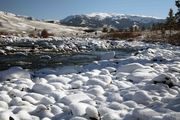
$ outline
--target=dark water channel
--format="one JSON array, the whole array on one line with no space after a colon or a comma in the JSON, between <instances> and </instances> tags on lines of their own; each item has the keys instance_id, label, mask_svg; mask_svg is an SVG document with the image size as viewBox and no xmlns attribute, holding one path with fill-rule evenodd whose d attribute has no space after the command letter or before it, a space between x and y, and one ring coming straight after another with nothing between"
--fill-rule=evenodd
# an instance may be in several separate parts
<instances>
[{"instance_id":1,"label":"dark water channel","mask_svg":"<svg viewBox=\"0 0 180 120\"><path fill-rule=\"evenodd\" d=\"M25 55L14 54L8 55L0 55L0 70L4 70L10 68L8 67L16 66L20 66L26 69L37 69L49 67L52 68L61 66L72 65L77 65L86 64L96 60L99 60L97 55L96 55L97 53L101 53L105 51L97 51L96 50L96 54L94 54L95 52L81 53L77 53L65 55L65 54L49 52L47 53L43 53L29 54L25 56ZM126 55L130 53L128 53L120 51L116 51L116 57L117 57L121 58L126 56ZM50 55L51 58L49 58ZM44 54L44 59L43 57ZM48 55L48 58L47 56Z\"/></svg>"},{"instance_id":2,"label":"dark water channel","mask_svg":"<svg viewBox=\"0 0 180 120\"><path fill-rule=\"evenodd\" d=\"M127 56L131 54L135 50L125 49L121 49L105 50L87 51L83 52L83 51L76 53L72 52L68 53L63 53L59 51L58 52L48 48L31 51L32 47L31 45L27 46L23 46L20 44L16 45L8 45L8 47L12 48L9 50L4 50L6 46L2 45L1 44L0 49L6 51L5 55L1 53L0 56L0 70L4 70L14 66L20 66L25 69L32 69L32 70L50 67L51 68L52 68L69 65L80 65L87 64L91 62L99 59L98 55L101 54L103 54L110 51L115 51L116 53L116 58L122 58ZM13 48L15 50L10 50Z\"/></svg>"}]
</instances>

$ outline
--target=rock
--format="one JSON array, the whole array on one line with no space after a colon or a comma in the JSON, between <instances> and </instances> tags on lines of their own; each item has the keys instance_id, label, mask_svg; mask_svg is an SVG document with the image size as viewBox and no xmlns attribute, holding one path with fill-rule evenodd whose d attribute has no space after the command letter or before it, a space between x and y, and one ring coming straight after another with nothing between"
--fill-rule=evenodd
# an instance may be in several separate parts
<instances>
[{"instance_id":1,"label":"rock","mask_svg":"<svg viewBox=\"0 0 180 120\"><path fill-rule=\"evenodd\" d=\"M98 120L99 118L99 114L97 109L93 106L88 106L86 109L86 113L89 119L93 119Z\"/></svg>"},{"instance_id":2,"label":"rock","mask_svg":"<svg viewBox=\"0 0 180 120\"><path fill-rule=\"evenodd\" d=\"M56 90L54 86L47 84L39 83L41 84L37 84L33 85L32 90L32 91L42 94L47 94L55 90Z\"/></svg>"},{"instance_id":3,"label":"rock","mask_svg":"<svg viewBox=\"0 0 180 120\"><path fill-rule=\"evenodd\" d=\"M112 102L118 102L120 103L124 100L123 99L120 95L119 93L110 93L107 97L107 101Z\"/></svg>"},{"instance_id":4,"label":"rock","mask_svg":"<svg viewBox=\"0 0 180 120\"><path fill-rule=\"evenodd\" d=\"M37 116L41 119L47 117L48 118L52 118L54 116L51 112L51 110L44 105L40 104L39 104L34 111L29 112L29 114L36 116Z\"/></svg>"},{"instance_id":5,"label":"rock","mask_svg":"<svg viewBox=\"0 0 180 120\"><path fill-rule=\"evenodd\" d=\"M153 58L152 61L155 62L166 62L167 60L161 56L157 56Z\"/></svg>"},{"instance_id":6,"label":"rock","mask_svg":"<svg viewBox=\"0 0 180 120\"><path fill-rule=\"evenodd\" d=\"M152 97L151 99L150 95L147 95L149 94L145 91L140 90L142 91L138 91L134 94L133 99L136 103L141 104L147 105L148 104L151 102L152 102Z\"/></svg>"},{"instance_id":7,"label":"rock","mask_svg":"<svg viewBox=\"0 0 180 120\"><path fill-rule=\"evenodd\" d=\"M117 69L117 73L120 72L131 73L135 70L139 68L143 68L144 66L138 63L133 63L125 65L124 65L120 67Z\"/></svg>"},{"instance_id":8,"label":"rock","mask_svg":"<svg viewBox=\"0 0 180 120\"><path fill-rule=\"evenodd\" d=\"M32 98L37 101L40 101L44 96L44 95L37 93L27 93L27 94L22 97L24 98L26 96L30 96Z\"/></svg>"},{"instance_id":9,"label":"rock","mask_svg":"<svg viewBox=\"0 0 180 120\"><path fill-rule=\"evenodd\" d=\"M55 76L46 76L46 78L48 81L48 83L59 82L64 84L65 85L73 80L70 80L72 79L62 76L57 76L59 77Z\"/></svg>"},{"instance_id":10,"label":"rock","mask_svg":"<svg viewBox=\"0 0 180 120\"><path fill-rule=\"evenodd\" d=\"M116 102L111 102L109 106L111 109L116 110L125 110L129 109L129 107L123 104Z\"/></svg>"},{"instance_id":11,"label":"rock","mask_svg":"<svg viewBox=\"0 0 180 120\"><path fill-rule=\"evenodd\" d=\"M87 81L86 85L98 85L104 88L105 87L109 84L97 78L91 78Z\"/></svg>"},{"instance_id":12,"label":"rock","mask_svg":"<svg viewBox=\"0 0 180 120\"><path fill-rule=\"evenodd\" d=\"M50 82L49 84L55 87L57 91L58 90L63 91L64 89L68 89L70 87L67 85L62 84L64 83L58 82Z\"/></svg>"},{"instance_id":13,"label":"rock","mask_svg":"<svg viewBox=\"0 0 180 120\"><path fill-rule=\"evenodd\" d=\"M106 75L99 75L97 76L98 75L91 77L87 82L86 84L89 85L99 85L103 87L103 88L112 83L112 78L110 76Z\"/></svg>"},{"instance_id":14,"label":"rock","mask_svg":"<svg viewBox=\"0 0 180 120\"><path fill-rule=\"evenodd\" d=\"M0 108L7 110L9 107L7 103L3 101L0 101Z\"/></svg>"},{"instance_id":15,"label":"rock","mask_svg":"<svg viewBox=\"0 0 180 120\"><path fill-rule=\"evenodd\" d=\"M98 110L101 117L105 115L105 114L109 114L116 113L115 110L112 109L108 107L102 107L104 106L100 107L99 108Z\"/></svg>"},{"instance_id":16,"label":"rock","mask_svg":"<svg viewBox=\"0 0 180 120\"><path fill-rule=\"evenodd\" d=\"M105 93L104 89L100 86L99 85L95 85L97 86L91 87L90 90L89 88L87 92L96 96L97 96L101 95Z\"/></svg>"},{"instance_id":17,"label":"rock","mask_svg":"<svg viewBox=\"0 0 180 120\"><path fill-rule=\"evenodd\" d=\"M154 84L160 83L168 85L170 88L176 85L178 85L179 81L175 76L169 73L164 73L159 75L153 79L152 80Z\"/></svg>"},{"instance_id":18,"label":"rock","mask_svg":"<svg viewBox=\"0 0 180 120\"><path fill-rule=\"evenodd\" d=\"M148 68L139 68L133 71L131 74L127 76L127 79L131 80L135 83L138 83L144 80L148 80L149 81L155 77L158 76L157 73L158 72L151 68L146 67Z\"/></svg>"},{"instance_id":19,"label":"rock","mask_svg":"<svg viewBox=\"0 0 180 120\"><path fill-rule=\"evenodd\" d=\"M72 112L73 116L81 116L85 115L86 111L86 108L90 105L83 103L73 103L69 105L69 107Z\"/></svg>"},{"instance_id":20,"label":"rock","mask_svg":"<svg viewBox=\"0 0 180 120\"><path fill-rule=\"evenodd\" d=\"M0 120L16 120L18 118L16 117L15 116L12 112L6 111L0 111Z\"/></svg>"},{"instance_id":21,"label":"rock","mask_svg":"<svg viewBox=\"0 0 180 120\"><path fill-rule=\"evenodd\" d=\"M180 112L180 104L179 100L180 102L180 97L177 97L173 99L169 102L168 101L168 105L165 107L172 110L176 112Z\"/></svg>"},{"instance_id":22,"label":"rock","mask_svg":"<svg viewBox=\"0 0 180 120\"><path fill-rule=\"evenodd\" d=\"M142 109L137 108L135 109L134 109L132 114L134 118L138 119L139 120L153 120L151 119L155 116L160 116L160 114L153 110L148 108Z\"/></svg>"},{"instance_id":23,"label":"rock","mask_svg":"<svg viewBox=\"0 0 180 120\"><path fill-rule=\"evenodd\" d=\"M124 104L130 108L136 108L138 106L136 102L132 101L126 101L122 103Z\"/></svg>"},{"instance_id":24,"label":"rock","mask_svg":"<svg viewBox=\"0 0 180 120\"><path fill-rule=\"evenodd\" d=\"M8 81L12 79L16 79L21 78L31 79L31 74L28 72L24 70L20 67L12 67L7 70L3 71L0 72L0 81L4 81L8 80Z\"/></svg>"},{"instance_id":25,"label":"rock","mask_svg":"<svg viewBox=\"0 0 180 120\"><path fill-rule=\"evenodd\" d=\"M163 120L179 120L180 119L180 115L179 112L170 112L172 113L167 113L163 118Z\"/></svg>"},{"instance_id":26,"label":"rock","mask_svg":"<svg viewBox=\"0 0 180 120\"><path fill-rule=\"evenodd\" d=\"M36 104L39 102L30 96L23 96L22 100L23 98L23 100L35 105Z\"/></svg>"},{"instance_id":27,"label":"rock","mask_svg":"<svg viewBox=\"0 0 180 120\"><path fill-rule=\"evenodd\" d=\"M58 102L62 99L62 98L66 96L65 92L61 91L53 91L47 95L49 96L47 97L53 97L57 103Z\"/></svg>"},{"instance_id":28,"label":"rock","mask_svg":"<svg viewBox=\"0 0 180 120\"><path fill-rule=\"evenodd\" d=\"M8 103L12 100L9 95L5 94L0 94L0 101L4 101L4 102Z\"/></svg>"},{"instance_id":29,"label":"rock","mask_svg":"<svg viewBox=\"0 0 180 120\"><path fill-rule=\"evenodd\" d=\"M91 100L91 98L85 94L81 93L77 93L79 94L74 94L63 97L60 101L63 103L68 105L72 103L77 103L81 101L87 100Z\"/></svg>"},{"instance_id":30,"label":"rock","mask_svg":"<svg viewBox=\"0 0 180 120\"><path fill-rule=\"evenodd\" d=\"M50 104L54 104L55 102L54 98L52 97L44 97L40 100L39 104L50 105Z\"/></svg>"},{"instance_id":31,"label":"rock","mask_svg":"<svg viewBox=\"0 0 180 120\"><path fill-rule=\"evenodd\" d=\"M133 86L133 84L127 81L116 81L115 83L119 88L120 89L125 89L129 88Z\"/></svg>"},{"instance_id":32,"label":"rock","mask_svg":"<svg viewBox=\"0 0 180 120\"><path fill-rule=\"evenodd\" d=\"M62 68L58 70L58 74L61 75L65 74L78 73L79 72L79 68L75 66L64 66L66 67L62 67Z\"/></svg>"},{"instance_id":33,"label":"rock","mask_svg":"<svg viewBox=\"0 0 180 120\"><path fill-rule=\"evenodd\" d=\"M118 114L114 113L108 113L102 116L102 120L121 120L122 119Z\"/></svg>"},{"instance_id":34,"label":"rock","mask_svg":"<svg viewBox=\"0 0 180 120\"><path fill-rule=\"evenodd\" d=\"M116 68L112 67L107 67L104 69L107 69L110 73L115 72L116 72Z\"/></svg>"},{"instance_id":35,"label":"rock","mask_svg":"<svg viewBox=\"0 0 180 120\"><path fill-rule=\"evenodd\" d=\"M91 78L96 78L101 80L107 84L111 84L112 82L112 78L108 75L97 75L99 76L94 76Z\"/></svg>"},{"instance_id":36,"label":"rock","mask_svg":"<svg viewBox=\"0 0 180 120\"><path fill-rule=\"evenodd\" d=\"M47 107L47 108L51 109L51 114L52 112L55 116L56 115L63 113L62 107L61 109L59 106L58 106L54 104L52 104Z\"/></svg>"},{"instance_id":37,"label":"rock","mask_svg":"<svg viewBox=\"0 0 180 120\"><path fill-rule=\"evenodd\" d=\"M79 89L83 84L83 82L79 80L72 82L71 85L73 89Z\"/></svg>"},{"instance_id":38,"label":"rock","mask_svg":"<svg viewBox=\"0 0 180 120\"><path fill-rule=\"evenodd\" d=\"M173 72L177 72L180 73L180 67L172 66L174 67L170 67L169 70Z\"/></svg>"},{"instance_id":39,"label":"rock","mask_svg":"<svg viewBox=\"0 0 180 120\"><path fill-rule=\"evenodd\" d=\"M18 118L21 120L32 120L32 119L31 115L26 111L22 110L21 111L17 113Z\"/></svg>"},{"instance_id":40,"label":"rock","mask_svg":"<svg viewBox=\"0 0 180 120\"><path fill-rule=\"evenodd\" d=\"M88 119L81 117L74 117L69 120L88 120Z\"/></svg>"}]
</instances>

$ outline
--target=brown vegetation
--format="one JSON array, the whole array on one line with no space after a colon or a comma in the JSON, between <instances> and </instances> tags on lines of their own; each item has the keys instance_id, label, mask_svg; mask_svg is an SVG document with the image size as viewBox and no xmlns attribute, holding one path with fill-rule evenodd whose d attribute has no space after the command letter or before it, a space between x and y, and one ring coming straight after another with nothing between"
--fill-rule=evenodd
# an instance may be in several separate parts
<instances>
[{"instance_id":1,"label":"brown vegetation","mask_svg":"<svg viewBox=\"0 0 180 120\"><path fill-rule=\"evenodd\" d=\"M125 39L136 38L142 35L141 34L140 32L110 32L112 33L108 33L102 36L101 37L101 38L106 39Z\"/></svg>"},{"instance_id":2,"label":"brown vegetation","mask_svg":"<svg viewBox=\"0 0 180 120\"><path fill-rule=\"evenodd\" d=\"M175 45L180 45L180 33L177 33L169 37L169 39L168 43Z\"/></svg>"},{"instance_id":3,"label":"brown vegetation","mask_svg":"<svg viewBox=\"0 0 180 120\"><path fill-rule=\"evenodd\" d=\"M35 29L35 30L29 32L29 37L36 38L40 37L43 38L48 38L50 36L54 36L54 34L50 33L48 33L48 31L46 29L40 30Z\"/></svg>"},{"instance_id":4,"label":"brown vegetation","mask_svg":"<svg viewBox=\"0 0 180 120\"><path fill-rule=\"evenodd\" d=\"M0 31L0 35L9 35L11 33L4 31Z\"/></svg>"},{"instance_id":5,"label":"brown vegetation","mask_svg":"<svg viewBox=\"0 0 180 120\"><path fill-rule=\"evenodd\" d=\"M55 35L51 33L47 33L49 32L45 29L44 28L41 32L41 33L40 37L44 38L48 38L49 36L53 36Z\"/></svg>"}]
</instances>

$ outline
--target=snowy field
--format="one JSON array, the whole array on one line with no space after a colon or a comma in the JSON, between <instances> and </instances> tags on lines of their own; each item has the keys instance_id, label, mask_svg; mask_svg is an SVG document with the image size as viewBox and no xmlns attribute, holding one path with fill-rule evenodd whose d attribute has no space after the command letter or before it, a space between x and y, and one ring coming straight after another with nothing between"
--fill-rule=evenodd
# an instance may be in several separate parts
<instances>
[{"instance_id":1,"label":"snowy field","mask_svg":"<svg viewBox=\"0 0 180 120\"><path fill-rule=\"evenodd\" d=\"M53 50L67 54L74 52L77 53L87 53L92 52L97 54L94 59L85 64L69 65L53 68L48 67L36 70L29 70L18 67L11 67L8 69L0 72L0 120L180 120L180 47L162 44L153 44L134 41L135 42L115 41L106 41L90 39L60 38L57 40L51 40L17 39L4 40L4 44L8 44L9 46L1 49L1 54L6 55L12 54L11 49L20 50L15 46L9 43L27 41L40 47L43 47L37 43L42 41L47 48L47 50ZM53 56L43 54L40 58L51 61ZM26 52L21 51L17 54L26 55L32 54L29 49L24 49ZM86 56L82 54L76 58L82 59ZM99 50L103 50L103 52L95 52ZM63 41L58 43L54 41ZM123 54L119 53L123 50ZM124 54L126 50L126 56Z\"/></svg>"}]
</instances>

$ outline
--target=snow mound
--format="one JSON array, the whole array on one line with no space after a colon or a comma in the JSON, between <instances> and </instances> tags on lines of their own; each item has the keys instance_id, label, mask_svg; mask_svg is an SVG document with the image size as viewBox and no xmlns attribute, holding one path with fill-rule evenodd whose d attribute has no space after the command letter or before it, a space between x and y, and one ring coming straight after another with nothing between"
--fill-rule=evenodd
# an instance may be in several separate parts
<instances>
[{"instance_id":1,"label":"snow mound","mask_svg":"<svg viewBox=\"0 0 180 120\"><path fill-rule=\"evenodd\" d=\"M63 97L60 101L63 103L68 105L72 103L76 103L87 100L91 100L91 98L85 94L80 93L78 94L74 94Z\"/></svg>"},{"instance_id":2,"label":"snow mound","mask_svg":"<svg viewBox=\"0 0 180 120\"><path fill-rule=\"evenodd\" d=\"M32 87L32 91L42 94L47 94L55 90L56 90L54 86L48 84L42 83L38 83L40 84L36 84Z\"/></svg>"},{"instance_id":3,"label":"snow mound","mask_svg":"<svg viewBox=\"0 0 180 120\"><path fill-rule=\"evenodd\" d=\"M13 80L11 79L22 78L31 79L31 77L30 73L26 71L19 67L13 67L7 70L3 71L0 72L0 81Z\"/></svg>"},{"instance_id":4,"label":"snow mound","mask_svg":"<svg viewBox=\"0 0 180 120\"><path fill-rule=\"evenodd\" d=\"M120 72L131 73L135 70L139 68L143 68L144 66L138 63L133 63L129 64L122 66L118 68L117 73Z\"/></svg>"},{"instance_id":5,"label":"snow mound","mask_svg":"<svg viewBox=\"0 0 180 120\"><path fill-rule=\"evenodd\" d=\"M133 100L139 104L144 104L145 105L150 104L151 101L152 103L152 99L146 91L141 91L143 90L139 91L138 91L134 94L133 99Z\"/></svg>"}]
</instances>

